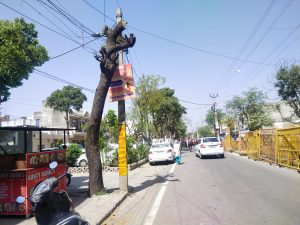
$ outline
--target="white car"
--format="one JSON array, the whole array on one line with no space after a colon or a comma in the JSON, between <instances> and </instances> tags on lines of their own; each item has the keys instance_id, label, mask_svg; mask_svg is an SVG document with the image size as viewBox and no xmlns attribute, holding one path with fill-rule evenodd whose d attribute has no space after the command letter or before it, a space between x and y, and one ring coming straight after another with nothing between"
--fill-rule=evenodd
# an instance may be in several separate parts
<instances>
[{"instance_id":1,"label":"white car","mask_svg":"<svg viewBox=\"0 0 300 225\"><path fill-rule=\"evenodd\" d=\"M200 138L199 142L200 143L195 146L195 152L196 156L202 158L202 159L208 156L215 156L213 155L221 156L221 158L224 158L224 150L223 143L216 137L203 137L205 138Z\"/></svg>"},{"instance_id":2,"label":"white car","mask_svg":"<svg viewBox=\"0 0 300 225\"><path fill-rule=\"evenodd\" d=\"M155 142L157 143L153 143L149 151L148 160L149 160L149 164L153 166L154 162L161 162L165 161L170 162L174 162L175 160L175 156L173 144L172 142Z\"/></svg>"}]
</instances>

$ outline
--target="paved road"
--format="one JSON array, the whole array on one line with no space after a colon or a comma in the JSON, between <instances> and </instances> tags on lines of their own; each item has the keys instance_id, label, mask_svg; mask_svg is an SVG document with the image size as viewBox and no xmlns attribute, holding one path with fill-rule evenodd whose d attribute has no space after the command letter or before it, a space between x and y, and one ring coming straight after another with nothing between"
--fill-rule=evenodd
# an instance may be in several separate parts
<instances>
[{"instance_id":1,"label":"paved road","mask_svg":"<svg viewBox=\"0 0 300 225\"><path fill-rule=\"evenodd\" d=\"M196 158L193 152L183 151L183 164L174 166L172 165L144 166L143 174L139 174L140 178L148 176L149 185L141 189L136 189L130 197L126 199L110 218L102 224L110 225L114 224L123 225L149 225L153 224L158 225L212 225L216 224L245 225L249 224L293 225L300 224L300 174L294 171L260 162L255 161L229 153L225 155L225 159L216 158L208 159L202 159Z\"/></svg>"}]
</instances>

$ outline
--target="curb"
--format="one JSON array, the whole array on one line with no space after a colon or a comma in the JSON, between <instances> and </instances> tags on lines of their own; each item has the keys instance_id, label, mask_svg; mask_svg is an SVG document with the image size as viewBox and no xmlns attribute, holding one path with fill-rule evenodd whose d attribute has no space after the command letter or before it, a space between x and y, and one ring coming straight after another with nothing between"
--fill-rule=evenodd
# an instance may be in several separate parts
<instances>
[{"instance_id":1,"label":"curb","mask_svg":"<svg viewBox=\"0 0 300 225\"><path fill-rule=\"evenodd\" d=\"M117 208L127 197L128 196L128 192L127 192L125 193L124 193L123 197L116 203L115 204L112 209L108 212L101 218L99 222L97 222L97 225L101 225L104 221L110 217L110 216Z\"/></svg>"},{"instance_id":2,"label":"curb","mask_svg":"<svg viewBox=\"0 0 300 225\"><path fill-rule=\"evenodd\" d=\"M89 168L87 167L69 167L68 170L68 172L75 174L85 173L89 173ZM135 163L129 164L128 166L128 170L131 171L143 165L148 162L148 158L141 160ZM112 167L104 166L102 172L118 172L118 167Z\"/></svg>"}]
</instances>

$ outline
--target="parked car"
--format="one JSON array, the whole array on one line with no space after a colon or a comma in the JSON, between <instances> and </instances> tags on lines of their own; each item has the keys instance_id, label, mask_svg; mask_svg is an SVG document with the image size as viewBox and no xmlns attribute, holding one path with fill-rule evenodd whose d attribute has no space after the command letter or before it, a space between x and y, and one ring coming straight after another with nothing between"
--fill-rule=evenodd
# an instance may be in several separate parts
<instances>
[{"instance_id":1,"label":"parked car","mask_svg":"<svg viewBox=\"0 0 300 225\"><path fill-rule=\"evenodd\" d=\"M156 162L164 162L162 161L170 162L174 162L175 160L175 156L173 143L170 141L163 141L161 142L154 142L151 146L148 157L149 163L151 165L155 164L153 163Z\"/></svg>"},{"instance_id":2,"label":"parked car","mask_svg":"<svg viewBox=\"0 0 300 225\"><path fill-rule=\"evenodd\" d=\"M199 142L200 143L195 146L195 152L196 156L202 158L202 159L208 156L215 156L213 155L221 156L221 158L224 158L224 150L223 143L216 137L203 137L205 138L200 138Z\"/></svg>"}]
</instances>

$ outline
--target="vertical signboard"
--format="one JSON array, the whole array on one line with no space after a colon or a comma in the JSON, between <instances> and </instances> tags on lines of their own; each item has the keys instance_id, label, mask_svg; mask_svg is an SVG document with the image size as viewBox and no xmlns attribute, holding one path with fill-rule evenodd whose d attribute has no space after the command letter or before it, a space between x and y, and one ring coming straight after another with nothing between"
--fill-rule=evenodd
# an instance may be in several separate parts
<instances>
[{"instance_id":1,"label":"vertical signboard","mask_svg":"<svg viewBox=\"0 0 300 225\"><path fill-rule=\"evenodd\" d=\"M126 143L126 125L124 124L119 124L119 132L118 149L118 160L119 176L127 176L127 160Z\"/></svg>"},{"instance_id":2,"label":"vertical signboard","mask_svg":"<svg viewBox=\"0 0 300 225\"><path fill-rule=\"evenodd\" d=\"M130 99L135 97L135 90L133 76L132 69L132 65L130 64L123 64L117 68L112 78L112 79L109 90L108 91L108 100L111 102Z\"/></svg>"}]
</instances>

